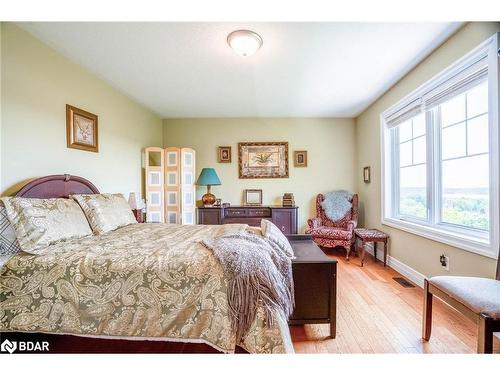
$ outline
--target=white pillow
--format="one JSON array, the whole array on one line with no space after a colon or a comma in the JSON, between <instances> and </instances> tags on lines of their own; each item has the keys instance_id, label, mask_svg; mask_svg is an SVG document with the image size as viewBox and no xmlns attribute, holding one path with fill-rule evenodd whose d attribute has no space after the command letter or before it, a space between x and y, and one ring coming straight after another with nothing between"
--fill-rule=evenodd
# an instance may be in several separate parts
<instances>
[{"instance_id":1,"label":"white pillow","mask_svg":"<svg viewBox=\"0 0 500 375\"><path fill-rule=\"evenodd\" d=\"M83 210L93 230L94 234L103 234L121 227L137 223L130 206L122 194L84 194L80 195L73 195L70 197L76 200Z\"/></svg>"},{"instance_id":2,"label":"white pillow","mask_svg":"<svg viewBox=\"0 0 500 375\"><path fill-rule=\"evenodd\" d=\"M268 220L262 218L261 223L261 227L262 235L266 238L273 242L282 249L285 254L290 258L295 258L293 250L287 238L282 232L275 224Z\"/></svg>"}]
</instances>

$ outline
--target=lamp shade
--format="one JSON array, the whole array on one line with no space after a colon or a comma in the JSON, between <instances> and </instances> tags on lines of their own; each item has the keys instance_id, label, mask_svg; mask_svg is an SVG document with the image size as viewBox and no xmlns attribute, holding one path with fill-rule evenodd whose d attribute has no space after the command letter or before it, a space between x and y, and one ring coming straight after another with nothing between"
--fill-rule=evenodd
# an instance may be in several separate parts
<instances>
[{"instance_id":1,"label":"lamp shade","mask_svg":"<svg viewBox=\"0 0 500 375\"><path fill-rule=\"evenodd\" d=\"M139 210L143 208L144 206L142 200L136 192L131 192L129 195L129 197L128 202L132 210Z\"/></svg>"},{"instance_id":2,"label":"lamp shade","mask_svg":"<svg viewBox=\"0 0 500 375\"><path fill-rule=\"evenodd\" d=\"M214 168L203 168L197 181L197 185L221 185L221 183L219 178Z\"/></svg>"}]
</instances>

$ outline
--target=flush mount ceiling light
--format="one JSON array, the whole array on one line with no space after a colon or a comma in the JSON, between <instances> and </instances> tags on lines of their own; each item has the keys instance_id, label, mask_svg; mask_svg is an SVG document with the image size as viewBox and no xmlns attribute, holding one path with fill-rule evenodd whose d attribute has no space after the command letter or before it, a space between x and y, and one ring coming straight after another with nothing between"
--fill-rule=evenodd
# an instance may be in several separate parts
<instances>
[{"instance_id":1,"label":"flush mount ceiling light","mask_svg":"<svg viewBox=\"0 0 500 375\"><path fill-rule=\"evenodd\" d=\"M238 30L228 34L227 41L229 45L238 55L243 56L250 56L254 54L261 47L263 43L261 36L254 32L249 30Z\"/></svg>"}]
</instances>

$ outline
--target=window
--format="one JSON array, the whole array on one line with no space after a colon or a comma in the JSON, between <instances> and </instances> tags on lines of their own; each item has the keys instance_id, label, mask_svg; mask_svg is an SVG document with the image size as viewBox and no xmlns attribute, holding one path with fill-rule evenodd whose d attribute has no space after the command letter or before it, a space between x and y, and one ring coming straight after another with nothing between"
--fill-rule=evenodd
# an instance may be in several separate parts
<instances>
[{"instance_id":1,"label":"window","mask_svg":"<svg viewBox=\"0 0 500 375\"><path fill-rule=\"evenodd\" d=\"M440 125L441 152L440 159L441 175L440 208L441 222L461 226L466 228L484 231L489 231L489 175L488 88L487 82L482 82L477 86L447 101L438 107L437 112Z\"/></svg>"},{"instance_id":2,"label":"window","mask_svg":"<svg viewBox=\"0 0 500 375\"><path fill-rule=\"evenodd\" d=\"M499 61L497 57L499 35L495 35L486 42L381 115L383 171L383 223L491 257L497 257L499 238L499 195L498 108L499 104L498 83Z\"/></svg>"},{"instance_id":3,"label":"window","mask_svg":"<svg viewBox=\"0 0 500 375\"><path fill-rule=\"evenodd\" d=\"M395 142L397 138L397 152L399 152L399 200L398 213L403 217L411 217L424 220L428 219L427 200L427 186L426 129L425 118L423 114L419 114L396 127L394 136Z\"/></svg>"}]
</instances>

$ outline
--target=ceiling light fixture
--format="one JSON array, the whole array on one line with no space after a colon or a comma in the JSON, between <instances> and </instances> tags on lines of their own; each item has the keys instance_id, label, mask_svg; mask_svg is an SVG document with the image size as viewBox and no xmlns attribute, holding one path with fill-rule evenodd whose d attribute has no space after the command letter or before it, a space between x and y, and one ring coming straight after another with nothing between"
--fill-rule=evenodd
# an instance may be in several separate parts
<instances>
[{"instance_id":1,"label":"ceiling light fixture","mask_svg":"<svg viewBox=\"0 0 500 375\"><path fill-rule=\"evenodd\" d=\"M232 49L239 55L244 57L253 55L263 44L263 40L260 35L252 31L248 30L238 30L230 33L227 38L227 42Z\"/></svg>"}]
</instances>

